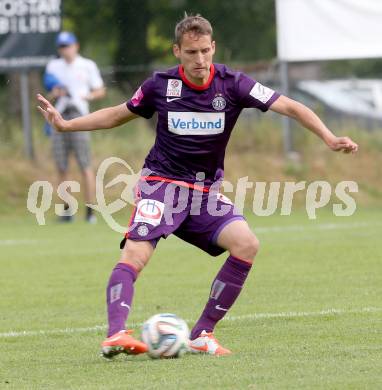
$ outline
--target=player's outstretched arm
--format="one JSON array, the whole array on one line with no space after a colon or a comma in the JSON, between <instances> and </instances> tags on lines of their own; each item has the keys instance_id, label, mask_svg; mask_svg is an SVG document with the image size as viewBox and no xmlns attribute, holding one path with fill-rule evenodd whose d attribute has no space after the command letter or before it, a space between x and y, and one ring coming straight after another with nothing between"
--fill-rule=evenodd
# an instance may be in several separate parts
<instances>
[{"instance_id":1,"label":"player's outstretched arm","mask_svg":"<svg viewBox=\"0 0 382 390\"><path fill-rule=\"evenodd\" d=\"M314 133L322 139L332 151L342 151L346 153L354 153L358 151L358 145L348 137L337 137L331 132L314 112L304 105L285 96L281 96L271 105L270 109L275 112L288 116L298 121L301 125Z\"/></svg>"},{"instance_id":2,"label":"player's outstretched arm","mask_svg":"<svg viewBox=\"0 0 382 390\"><path fill-rule=\"evenodd\" d=\"M124 103L119 105L102 109L81 117L69 120L64 120L61 115L48 100L38 93L37 98L39 104L38 109L42 114L46 121L58 131L62 132L71 131L88 131L102 129L108 129L116 127L137 117L137 115L131 112Z\"/></svg>"}]
</instances>

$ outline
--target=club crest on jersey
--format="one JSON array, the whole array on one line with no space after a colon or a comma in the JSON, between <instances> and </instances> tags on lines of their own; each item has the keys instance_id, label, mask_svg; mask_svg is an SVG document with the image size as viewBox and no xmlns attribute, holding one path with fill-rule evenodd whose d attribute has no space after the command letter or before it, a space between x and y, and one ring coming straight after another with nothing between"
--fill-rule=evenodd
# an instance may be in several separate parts
<instances>
[{"instance_id":1,"label":"club crest on jersey","mask_svg":"<svg viewBox=\"0 0 382 390\"><path fill-rule=\"evenodd\" d=\"M219 111L223 110L226 106L226 101L222 94L216 94L216 95L212 102L212 105L215 110Z\"/></svg>"},{"instance_id":2,"label":"club crest on jersey","mask_svg":"<svg viewBox=\"0 0 382 390\"><path fill-rule=\"evenodd\" d=\"M166 96L171 97L181 97L182 85L182 81L177 79L170 79L168 80Z\"/></svg>"},{"instance_id":3,"label":"club crest on jersey","mask_svg":"<svg viewBox=\"0 0 382 390\"><path fill-rule=\"evenodd\" d=\"M143 199L139 201L134 219L134 222L141 223L145 223L149 224L153 226L158 226L162 218L164 210L164 203L158 201L153 199Z\"/></svg>"}]
</instances>

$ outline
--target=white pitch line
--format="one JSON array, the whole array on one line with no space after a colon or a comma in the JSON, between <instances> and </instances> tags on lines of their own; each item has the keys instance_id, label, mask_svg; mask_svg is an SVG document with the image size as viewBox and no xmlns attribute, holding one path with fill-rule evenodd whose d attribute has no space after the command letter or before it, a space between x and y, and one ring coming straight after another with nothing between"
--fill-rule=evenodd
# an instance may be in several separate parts
<instances>
[{"instance_id":1,"label":"white pitch line","mask_svg":"<svg viewBox=\"0 0 382 390\"><path fill-rule=\"evenodd\" d=\"M375 313L382 312L382 308L367 307L365 308L351 310L341 309L328 309L316 312L304 312L306 311L298 312L290 312L268 313L257 313L244 315L234 316L228 316L223 319L230 321L249 320L267 319L278 318L287 318L310 317L333 315L356 314L371 313Z\"/></svg>"},{"instance_id":2,"label":"white pitch line","mask_svg":"<svg viewBox=\"0 0 382 390\"><path fill-rule=\"evenodd\" d=\"M334 309L334 308L318 311L306 312L308 311L294 312L264 313L258 313L234 316L228 316L223 319L225 321L231 321L250 320L254 321L262 319L284 318L317 317L331 315L361 314L368 313L377 313L382 312L382 308L370 307L366 307L364 308L351 310L341 309ZM82 333L101 331L105 330L108 326L104 325L96 325L91 327L69 328L45 330L17 331L11 331L3 333L0 333L0 338L9 338L27 336L44 336L65 334ZM134 328L142 326L143 322L139 323L129 323L130 327ZM194 320L187 319L188 323L194 322Z\"/></svg>"},{"instance_id":3,"label":"white pitch line","mask_svg":"<svg viewBox=\"0 0 382 390\"><path fill-rule=\"evenodd\" d=\"M27 244L31 244L36 242L36 240L20 239L9 239L7 240L0 240L0 246L7 246Z\"/></svg>"},{"instance_id":4,"label":"white pitch line","mask_svg":"<svg viewBox=\"0 0 382 390\"><path fill-rule=\"evenodd\" d=\"M323 230L348 229L352 229L369 227L376 226L382 226L382 224L378 223L373 223L373 224L365 222L360 222L356 223L330 223L320 224L309 226L311 225L296 225L259 227L253 226L253 230L257 233L281 232L294 231L317 230Z\"/></svg>"},{"instance_id":5,"label":"white pitch line","mask_svg":"<svg viewBox=\"0 0 382 390\"><path fill-rule=\"evenodd\" d=\"M22 331L11 331L3 333L0 333L0 338L7 338L25 336L38 336L55 335L75 333L83 333L101 330L105 330L107 325L97 325L92 327L68 328L57 329L45 330L34 330L30 331L26 330Z\"/></svg>"},{"instance_id":6,"label":"white pitch line","mask_svg":"<svg viewBox=\"0 0 382 390\"><path fill-rule=\"evenodd\" d=\"M332 223L316 224L311 226L306 224L302 225L273 226L265 227L257 226L259 227L254 226L253 228L256 233L272 233L294 231L319 230L323 230L348 229L352 229L370 227L377 227L382 226L382 223L354 222L356 223ZM17 245L34 244L38 242L37 240L23 239L8 239L6 240L0 240L0 246L8 246ZM170 235L169 238L175 237L174 235Z\"/></svg>"}]
</instances>

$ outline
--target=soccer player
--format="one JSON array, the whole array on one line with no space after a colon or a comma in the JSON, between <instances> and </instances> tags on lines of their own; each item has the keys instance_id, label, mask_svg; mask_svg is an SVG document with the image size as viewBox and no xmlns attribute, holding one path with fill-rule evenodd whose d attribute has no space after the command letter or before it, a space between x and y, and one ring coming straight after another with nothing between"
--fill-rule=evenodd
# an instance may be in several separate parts
<instances>
[{"instance_id":1,"label":"soccer player","mask_svg":"<svg viewBox=\"0 0 382 390\"><path fill-rule=\"evenodd\" d=\"M242 215L236 213L231 202L219 193L217 188L223 177L225 149L236 121L242 109L252 107L264 111L271 110L295 119L302 125L322 139L331 150L354 154L359 147L349 137L336 137L309 108L264 86L241 72L236 72L221 64L214 64L215 43L212 38L212 27L204 17L197 16L187 16L176 25L173 51L180 65L163 72L156 72L140 86L134 95L127 103L103 109L82 117L66 121L43 96L38 95L39 109L46 119L59 131L85 131L114 128L139 116L149 118L158 111L158 119L155 143L145 160L144 168L149 172L143 176L138 185L138 198L128 231L121 245L122 251L119 261L113 270L107 288L108 336L102 344L102 352L106 358L122 352L136 354L146 352L148 346L132 337L125 324L131 308L134 291L134 283L142 270L148 263L160 238L173 234L215 256L227 251L229 255L213 282L206 306L191 332L190 348L192 352L220 355L230 354L229 350L220 345L214 336L215 325L228 312L240 293L259 248L259 242ZM215 203L212 212L210 205L212 199ZM213 212L224 209L225 213Z\"/></svg>"}]
</instances>

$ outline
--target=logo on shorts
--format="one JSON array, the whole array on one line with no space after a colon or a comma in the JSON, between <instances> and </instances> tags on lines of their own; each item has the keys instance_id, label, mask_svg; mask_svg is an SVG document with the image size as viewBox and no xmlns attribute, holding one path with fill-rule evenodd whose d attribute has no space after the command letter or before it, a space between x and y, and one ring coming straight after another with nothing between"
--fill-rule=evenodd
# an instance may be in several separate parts
<instances>
[{"instance_id":1,"label":"logo on shorts","mask_svg":"<svg viewBox=\"0 0 382 390\"><path fill-rule=\"evenodd\" d=\"M140 222L149 224L153 226L159 225L163 215L164 207L164 203L158 201L153 199L143 199L139 201L137 206L137 210L135 215L134 222Z\"/></svg>"},{"instance_id":2,"label":"logo on shorts","mask_svg":"<svg viewBox=\"0 0 382 390\"><path fill-rule=\"evenodd\" d=\"M232 205L233 204L231 200L228 197L221 193L218 193L217 196L217 200L222 202L228 204Z\"/></svg>"},{"instance_id":3,"label":"logo on shorts","mask_svg":"<svg viewBox=\"0 0 382 390\"><path fill-rule=\"evenodd\" d=\"M222 94L216 94L216 95L212 102L212 105L215 110L219 111L223 110L226 106L226 101Z\"/></svg>"},{"instance_id":4,"label":"logo on shorts","mask_svg":"<svg viewBox=\"0 0 382 390\"><path fill-rule=\"evenodd\" d=\"M140 225L137 230L138 235L143 237L148 235L149 231L148 227L145 225Z\"/></svg>"},{"instance_id":5,"label":"logo on shorts","mask_svg":"<svg viewBox=\"0 0 382 390\"><path fill-rule=\"evenodd\" d=\"M182 81L177 79L170 79L168 80L166 96L173 97L181 97L182 85Z\"/></svg>"}]
</instances>

